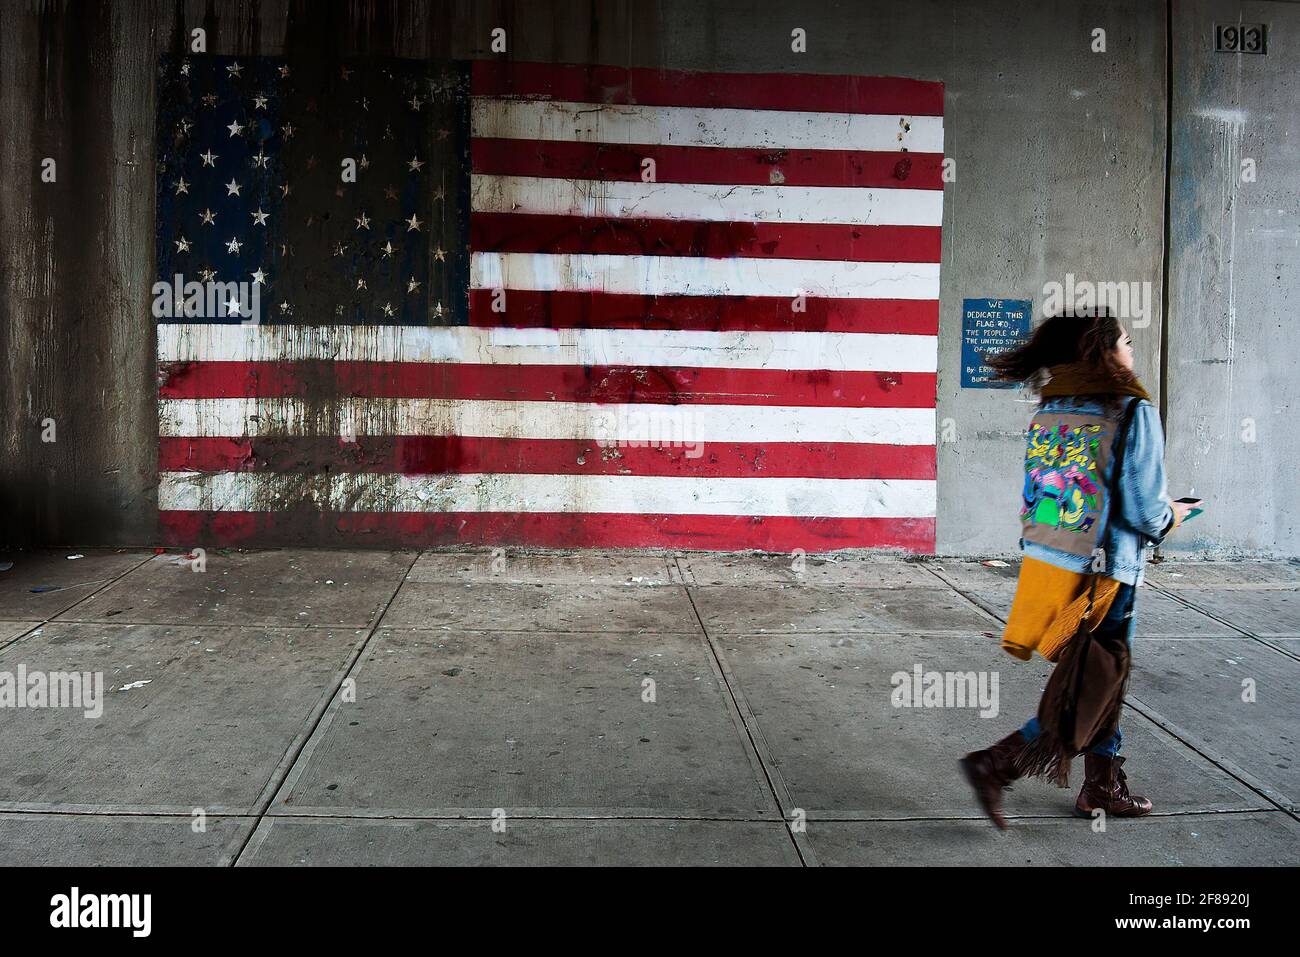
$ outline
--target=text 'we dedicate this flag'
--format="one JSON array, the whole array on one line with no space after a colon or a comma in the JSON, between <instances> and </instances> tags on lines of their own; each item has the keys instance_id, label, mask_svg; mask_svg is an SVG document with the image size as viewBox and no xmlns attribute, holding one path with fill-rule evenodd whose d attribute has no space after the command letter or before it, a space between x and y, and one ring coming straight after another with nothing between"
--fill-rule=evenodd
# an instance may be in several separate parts
<instances>
[{"instance_id":1,"label":"text 'we dedicate this flag'","mask_svg":"<svg viewBox=\"0 0 1300 957\"><path fill-rule=\"evenodd\" d=\"M935 408L942 187L942 85L914 80L810 75L724 74L501 62L433 66L409 61L361 62L325 69L269 58L190 57L160 64L157 193L159 282L175 284L176 309L159 315L161 516L176 543L389 542L827 550L854 546L933 551L935 504ZM183 309L181 279L243 285L222 293L217 314Z\"/></svg>"}]
</instances>

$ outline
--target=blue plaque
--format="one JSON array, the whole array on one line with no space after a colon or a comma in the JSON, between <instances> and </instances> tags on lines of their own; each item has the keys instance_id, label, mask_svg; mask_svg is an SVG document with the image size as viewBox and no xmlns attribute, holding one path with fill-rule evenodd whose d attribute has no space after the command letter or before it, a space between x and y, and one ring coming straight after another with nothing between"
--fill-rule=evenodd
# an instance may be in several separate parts
<instances>
[{"instance_id":1,"label":"blue plaque","mask_svg":"<svg viewBox=\"0 0 1300 957\"><path fill-rule=\"evenodd\" d=\"M1028 300L982 298L963 300L961 387L966 388L1015 388L1018 384L998 381L992 368L985 364L988 357L1017 347L1029 337L1032 318L1032 303Z\"/></svg>"}]
</instances>

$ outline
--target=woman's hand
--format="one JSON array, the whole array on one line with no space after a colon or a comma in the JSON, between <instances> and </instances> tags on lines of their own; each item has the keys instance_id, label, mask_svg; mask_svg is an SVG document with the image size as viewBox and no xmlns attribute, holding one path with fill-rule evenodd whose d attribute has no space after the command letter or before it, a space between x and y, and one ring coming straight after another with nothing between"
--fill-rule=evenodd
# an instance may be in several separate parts
<instances>
[{"instance_id":1,"label":"woman's hand","mask_svg":"<svg viewBox=\"0 0 1300 957\"><path fill-rule=\"evenodd\" d=\"M1172 501L1171 505L1174 515L1174 524L1170 530L1176 529L1184 521L1191 509L1203 507L1198 504L1193 504L1176 501Z\"/></svg>"}]
</instances>

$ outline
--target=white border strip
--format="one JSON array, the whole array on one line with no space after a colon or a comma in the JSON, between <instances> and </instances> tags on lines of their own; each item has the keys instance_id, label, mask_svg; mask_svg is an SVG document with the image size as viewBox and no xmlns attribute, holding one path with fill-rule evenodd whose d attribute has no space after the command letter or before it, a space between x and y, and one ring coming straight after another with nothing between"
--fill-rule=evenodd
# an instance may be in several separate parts
<instances>
[{"instance_id":1,"label":"white border strip","mask_svg":"<svg viewBox=\"0 0 1300 957\"><path fill-rule=\"evenodd\" d=\"M258 472L191 473L166 471L160 475L158 498L161 510L238 511L276 511L307 503L314 509L343 512L512 512L553 513L606 512L644 514L802 516L832 518L930 518L936 513L936 482L928 480L765 478L702 479L690 477L578 475L481 474L410 476L385 473L341 473L308 476Z\"/></svg>"},{"instance_id":2,"label":"white border strip","mask_svg":"<svg viewBox=\"0 0 1300 957\"><path fill-rule=\"evenodd\" d=\"M937 371L937 336L895 334L743 331L737 332L636 329L557 329L453 326L343 326L199 324L158 324L158 359L164 362L241 361L268 362L312 359L342 361L695 367L843 371L930 372Z\"/></svg>"},{"instance_id":3,"label":"white border strip","mask_svg":"<svg viewBox=\"0 0 1300 957\"><path fill-rule=\"evenodd\" d=\"M419 436L456 435L485 438L522 438L592 440L604 440L681 445L696 443L832 442L910 445L935 444L935 409L755 406L745 405L661 405L646 403L609 404L566 402L392 398L332 398L326 403L307 403L298 399L159 399L159 433L165 437L208 436Z\"/></svg>"},{"instance_id":4,"label":"white border strip","mask_svg":"<svg viewBox=\"0 0 1300 957\"><path fill-rule=\"evenodd\" d=\"M606 104L485 97L473 97L471 107L471 136L623 144L662 144L704 147L777 149L830 149L942 153L943 149L943 117L890 114L851 114L748 109Z\"/></svg>"},{"instance_id":5,"label":"white border strip","mask_svg":"<svg viewBox=\"0 0 1300 957\"><path fill-rule=\"evenodd\" d=\"M942 223L942 190L855 187L760 185L723 186L702 184L568 179L488 174L471 175L471 210L479 212L731 222L764 222L798 224L892 225L940 227Z\"/></svg>"},{"instance_id":6,"label":"white border strip","mask_svg":"<svg viewBox=\"0 0 1300 957\"><path fill-rule=\"evenodd\" d=\"M541 291L580 291L648 295L755 296L795 297L800 294L817 297L926 300L939 298L940 263L890 263L792 259L661 257L574 253L570 254L472 252L470 284L472 288Z\"/></svg>"}]
</instances>

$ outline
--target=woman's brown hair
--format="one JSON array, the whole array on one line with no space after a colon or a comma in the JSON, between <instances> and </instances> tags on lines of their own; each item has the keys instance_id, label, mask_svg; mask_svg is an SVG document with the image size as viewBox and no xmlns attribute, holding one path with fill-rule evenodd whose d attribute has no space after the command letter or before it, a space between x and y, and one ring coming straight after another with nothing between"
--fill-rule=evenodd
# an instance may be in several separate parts
<instances>
[{"instance_id":1,"label":"woman's brown hair","mask_svg":"<svg viewBox=\"0 0 1300 957\"><path fill-rule=\"evenodd\" d=\"M1024 383L1034 379L1040 372L1053 366L1080 363L1109 379L1126 383L1134 380L1133 372L1119 365L1115 354L1122 329L1118 320L1104 313L1094 316L1057 315L1046 319L1034 331L1029 340L1017 348L991 357L987 361L1001 380Z\"/></svg>"}]
</instances>

